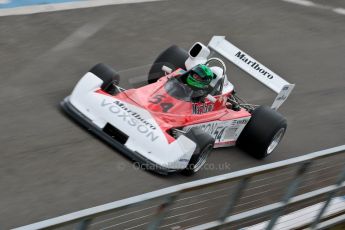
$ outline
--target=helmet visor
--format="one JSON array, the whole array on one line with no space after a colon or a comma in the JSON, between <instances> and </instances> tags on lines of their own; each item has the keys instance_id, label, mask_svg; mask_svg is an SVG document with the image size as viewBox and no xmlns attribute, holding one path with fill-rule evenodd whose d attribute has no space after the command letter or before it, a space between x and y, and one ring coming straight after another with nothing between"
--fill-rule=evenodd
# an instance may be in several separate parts
<instances>
[{"instance_id":1,"label":"helmet visor","mask_svg":"<svg viewBox=\"0 0 345 230\"><path fill-rule=\"evenodd\" d=\"M187 78L187 84L194 87L198 88L203 89L207 87L209 83L209 81L206 81L208 80L201 77L197 74L193 72L191 72Z\"/></svg>"}]
</instances>

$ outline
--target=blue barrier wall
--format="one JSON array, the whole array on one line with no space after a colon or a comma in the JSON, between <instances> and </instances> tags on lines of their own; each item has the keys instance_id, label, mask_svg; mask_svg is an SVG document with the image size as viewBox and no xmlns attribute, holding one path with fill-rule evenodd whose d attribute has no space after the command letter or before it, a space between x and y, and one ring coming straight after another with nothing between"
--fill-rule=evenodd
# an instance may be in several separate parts
<instances>
[{"instance_id":1,"label":"blue barrier wall","mask_svg":"<svg viewBox=\"0 0 345 230\"><path fill-rule=\"evenodd\" d=\"M84 1L82 0L0 0L0 8L11 8L25 6L39 5L44 4L61 3L65 2L69 2Z\"/></svg>"}]
</instances>

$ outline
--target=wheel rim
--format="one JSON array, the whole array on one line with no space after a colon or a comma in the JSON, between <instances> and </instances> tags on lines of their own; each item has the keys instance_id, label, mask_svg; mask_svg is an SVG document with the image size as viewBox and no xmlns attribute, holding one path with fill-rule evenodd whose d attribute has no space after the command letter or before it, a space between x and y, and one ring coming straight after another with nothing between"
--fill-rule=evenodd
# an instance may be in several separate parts
<instances>
[{"instance_id":1,"label":"wheel rim","mask_svg":"<svg viewBox=\"0 0 345 230\"><path fill-rule=\"evenodd\" d=\"M277 146L281 140L284 134L285 130L285 128L281 128L274 136L270 144L267 149L267 155L271 154L273 151Z\"/></svg>"},{"instance_id":2,"label":"wheel rim","mask_svg":"<svg viewBox=\"0 0 345 230\"><path fill-rule=\"evenodd\" d=\"M200 154L199 158L197 162L194 166L193 171L195 172L201 169L202 167L206 162L208 156L213 148L212 144L207 145L205 148L204 148Z\"/></svg>"}]
</instances>

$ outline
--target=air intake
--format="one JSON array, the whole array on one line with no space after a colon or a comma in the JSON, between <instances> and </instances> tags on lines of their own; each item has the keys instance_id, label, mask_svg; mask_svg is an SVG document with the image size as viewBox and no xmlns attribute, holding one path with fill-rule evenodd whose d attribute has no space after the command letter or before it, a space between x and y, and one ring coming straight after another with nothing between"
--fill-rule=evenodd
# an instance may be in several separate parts
<instances>
[{"instance_id":1,"label":"air intake","mask_svg":"<svg viewBox=\"0 0 345 230\"><path fill-rule=\"evenodd\" d=\"M115 140L121 143L121 144L125 144L127 142L128 138L128 136L118 129L112 126L111 124L107 123L105 127L104 126L103 131L113 138Z\"/></svg>"}]
</instances>

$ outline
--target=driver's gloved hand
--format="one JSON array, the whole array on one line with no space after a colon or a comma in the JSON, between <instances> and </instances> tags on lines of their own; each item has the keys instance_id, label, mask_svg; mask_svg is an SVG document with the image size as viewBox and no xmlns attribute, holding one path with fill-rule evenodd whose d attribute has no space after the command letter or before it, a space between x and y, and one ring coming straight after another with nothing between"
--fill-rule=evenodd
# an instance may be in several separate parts
<instances>
[{"instance_id":1,"label":"driver's gloved hand","mask_svg":"<svg viewBox=\"0 0 345 230\"><path fill-rule=\"evenodd\" d=\"M205 97L199 97L201 96L197 97L193 97L191 98L193 103L205 102L204 101Z\"/></svg>"},{"instance_id":2,"label":"driver's gloved hand","mask_svg":"<svg viewBox=\"0 0 345 230\"><path fill-rule=\"evenodd\" d=\"M232 110L237 111L239 111L241 108L239 105L235 104L232 105Z\"/></svg>"},{"instance_id":3,"label":"driver's gloved hand","mask_svg":"<svg viewBox=\"0 0 345 230\"><path fill-rule=\"evenodd\" d=\"M207 94L208 93L204 90L195 90L192 95L191 97L193 102L195 101L196 102L203 102Z\"/></svg>"}]
</instances>

